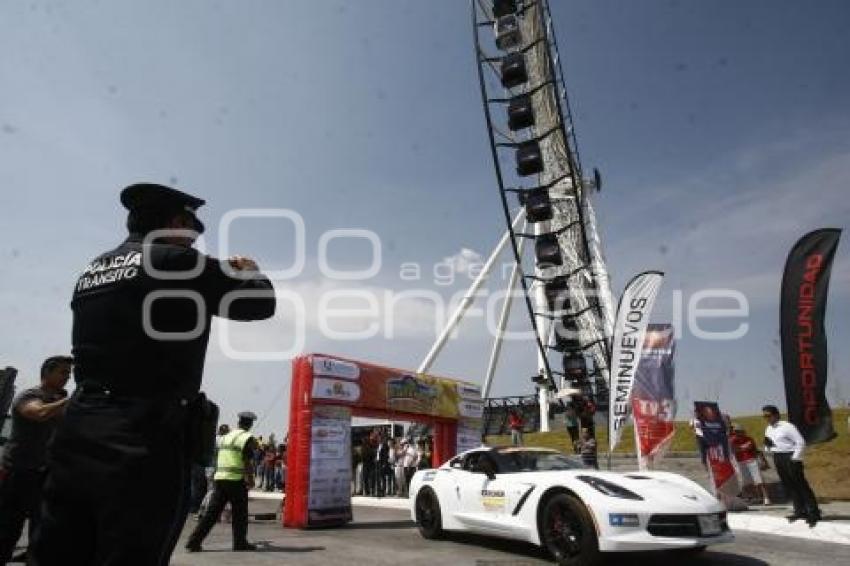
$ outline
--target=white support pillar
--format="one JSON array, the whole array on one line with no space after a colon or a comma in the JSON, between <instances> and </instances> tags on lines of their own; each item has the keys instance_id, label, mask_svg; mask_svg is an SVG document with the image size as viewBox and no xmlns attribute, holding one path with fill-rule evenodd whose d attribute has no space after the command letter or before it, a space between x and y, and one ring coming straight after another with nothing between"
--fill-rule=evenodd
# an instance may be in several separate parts
<instances>
[{"instance_id":1,"label":"white support pillar","mask_svg":"<svg viewBox=\"0 0 850 566\"><path fill-rule=\"evenodd\" d=\"M543 352L538 351L538 370L540 374L544 373L547 366L544 360L546 346L550 343L550 331L551 321L547 318L543 316L537 315L537 325L539 332L539 337L544 348ZM548 386L540 387L539 394L540 420L540 432L549 432L549 395ZM544 285L536 279L534 292L533 296L534 300L534 308L537 313L542 313L548 311L548 304ZM536 237L543 233L543 223L538 222L534 224L534 231ZM538 277L540 276L540 270L534 270Z\"/></svg>"},{"instance_id":2,"label":"white support pillar","mask_svg":"<svg viewBox=\"0 0 850 566\"><path fill-rule=\"evenodd\" d=\"M496 335L489 360L484 382L482 389L482 400L488 397L496 367L499 359L505 330L508 321L513 300L513 293L521 271L519 263L514 263L507 287L507 292L498 323ZM521 239L518 243L518 251L521 258L525 240ZM527 227L527 223L523 223L523 233Z\"/></svg>"},{"instance_id":3,"label":"white support pillar","mask_svg":"<svg viewBox=\"0 0 850 566\"><path fill-rule=\"evenodd\" d=\"M540 432L550 432L549 419L549 391L547 386L544 386L539 389L540 422Z\"/></svg>"},{"instance_id":4,"label":"white support pillar","mask_svg":"<svg viewBox=\"0 0 850 566\"><path fill-rule=\"evenodd\" d=\"M427 373L448 339L468 309L472 304L479 290L488 277L498 257L511 238L511 233L509 229L502 237L494 250L484 265L481 271L468 290L448 322L417 370L418 373ZM512 229L516 229L525 216L525 210L523 206L512 223Z\"/></svg>"}]
</instances>

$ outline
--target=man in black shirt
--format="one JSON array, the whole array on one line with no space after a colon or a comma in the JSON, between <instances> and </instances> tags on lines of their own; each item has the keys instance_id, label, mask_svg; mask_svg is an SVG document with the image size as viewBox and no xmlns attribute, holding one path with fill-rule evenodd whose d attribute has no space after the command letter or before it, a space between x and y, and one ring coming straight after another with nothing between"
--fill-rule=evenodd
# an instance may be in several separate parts
<instances>
[{"instance_id":1,"label":"man in black shirt","mask_svg":"<svg viewBox=\"0 0 850 566\"><path fill-rule=\"evenodd\" d=\"M377 497L383 497L388 494L390 486L387 481L387 469L389 469L389 453L390 447L383 433L379 432L377 440L375 469L376 483L375 489Z\"/></svg>"},{"instance_id":2,"label":"man in black shirt","mask_svg":"<svg viewBox=\"0 0 850 566\"><path fill-rule=\"evenodd\" d=\"M233 257L223 262L203 255L191 247L203 226L194 213L205 201L168 187L149 183L128 186L121 194L121 202L128 210L128 238L117 247L100 255L87 265L76 284L71 305L73 313L72 337L78 387L68 406L63 426L57 431L51 453L52 460L45 485L43 515L31 552L32 565L60 564L145 565L167 564L188 512L189 458L186 435L191 428L190 414L197 403L212 315L243 321L270 318L276 309L272 284L249 258Z\"/></svg>"},{"instance_id":3,"label":"man in black shirt","mask_svg":"<svg viewBox=\"0 0 850 566\"><path fill-rule=\"evenodd\" d=\"M41 385L19 393L12 405L12 430L4 451L0 471L0 565L9 561L22 532L25 520L29 519L30 540L38 521L38 515L41 498L41 490L46 464L46 451L47 443L61 417L68 398L64 388L70 377L72 360L69 356L53 356L44 361L41 368Z\"/></svg>"}]
</instances>

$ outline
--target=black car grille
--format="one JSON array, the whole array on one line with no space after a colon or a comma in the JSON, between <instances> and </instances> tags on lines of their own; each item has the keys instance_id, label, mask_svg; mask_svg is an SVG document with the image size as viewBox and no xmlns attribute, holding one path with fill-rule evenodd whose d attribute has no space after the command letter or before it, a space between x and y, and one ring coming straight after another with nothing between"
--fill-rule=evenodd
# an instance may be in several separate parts
<instances>
[{"instance_id":1,"label":"black car grille","mask_svg":"<svg viewBox=\"0 0 850 566\"><path fill-rule=\"evenodd\" d=\"M657 514L651 516L648 525L647 529L650 534L654 536L671 537L681 537L694 538L703 536L700 531L697 515L689 514ZM726 513L721 513L721 533L729 529L726 520Z\"/></svg>"}]
</instances>

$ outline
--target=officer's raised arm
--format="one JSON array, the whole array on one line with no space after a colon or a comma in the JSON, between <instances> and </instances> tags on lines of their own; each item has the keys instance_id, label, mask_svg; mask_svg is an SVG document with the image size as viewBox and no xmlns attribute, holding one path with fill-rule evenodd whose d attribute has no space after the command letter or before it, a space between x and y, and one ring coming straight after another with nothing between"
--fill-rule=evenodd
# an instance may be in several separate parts
<instances>
[{"instance_id":1,"label":"officer's raised arm","mask_svg":"<svg viewBox=\"0 0 850 566\"><path fill-rule=\"evenodd\" d=\"M155 269L167 272L198 273L193 277L174 280L170 287L186 289L200 294L203 298L207 312L223 318L241 321L263 320L272 317L275 312L276 302L273 284L261 271L254 260L241 256L233 256L225 260L220 260L203 254L192 247L181 245L159 246L156 256L152 261Z\"/></svg>"},{"instance_id":2,"label":"officer's raised arm","mask_svg":"<svg viewBox=\"0 0 850 566\"><path fill-rule=\"evenodd\" d=\"M273 285L266 275L261 273L255 261L241 256L235 256L225 260L207 259L207 265L203 275L201 293L206 299L208 308L218 316L239 321L261 320L272 317L275 312L276 302Z\"/></svg>"}]
</instances>

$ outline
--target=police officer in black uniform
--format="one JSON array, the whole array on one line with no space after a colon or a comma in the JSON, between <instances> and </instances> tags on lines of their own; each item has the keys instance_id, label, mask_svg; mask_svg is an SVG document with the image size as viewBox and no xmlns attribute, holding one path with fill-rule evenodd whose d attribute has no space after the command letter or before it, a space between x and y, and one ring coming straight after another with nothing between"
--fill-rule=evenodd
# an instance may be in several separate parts
<instances>
[{"instance_id":1,"label":"police officer in black uniform","mask_svg":"<svg viewBox=\"0 0 850 566\"><path fill-rule=\"evenodd\" d=\"M40 525L31 548L31 564L48 566L61 564L146 565L167 564L188 511L189 450L193 408L198 402L212 315L238 320L259 320L274 316L275 300L272 285L252 260L240 256L221 261L201 254L190 246L204 227L194 213L205 201L163 185L145 183L128 186L121 194L121 202L129 211L127 222L129 236L122 244L91 261L76 282L72 302L76 390L68 404L64 424L57 430L51 450Z\"/></svg>"}]
</instances>

